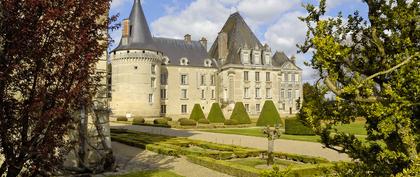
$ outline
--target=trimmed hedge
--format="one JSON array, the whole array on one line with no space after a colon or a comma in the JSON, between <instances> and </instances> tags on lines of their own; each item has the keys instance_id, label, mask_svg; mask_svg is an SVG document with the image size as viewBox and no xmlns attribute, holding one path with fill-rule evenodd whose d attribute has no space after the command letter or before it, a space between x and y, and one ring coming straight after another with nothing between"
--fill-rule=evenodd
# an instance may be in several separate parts
<instances>
[{"instance_id":1,"label":"trimmed hedge","mask_svg":"<svg viewBox=\"0 0 420 177\"><path fill-rule=\"evenodd\" d=\"M142 117L134 117L132 123L132 125L140 125L145 123L145 119Z\"/></svg>"},{"instance_id":2,"label":"trimmed hedge","mask_svg":"<svg viewBox=\"0 0 420 177\"><path fill-rule=\"evenodd\" d=\"M161 119L156 119L152 122L156 125L168 125L168 120L163 118L159 118Z\"/></svg>"},{"instance_id":3,"label":"trimmed hedge","mask_svg":"<svg viewBox=\"0 0 420 177\"><path fill-rule=\"evenodd\" d=\"M190 119L197 121L201 119L206 119L202 109L200 105L201 104L195 104L189 118Z\"/></svg>"},{"instance_id":4,"label":"trimmed hedge","mask_svg":"<svg viewBox=\"0 0 420 177\"><path fill-rule=\"evenodd\" d=\"M174 120L170 117L163 117L163 119L166 119L167 121L171 121Z\"/></svg>"},{"instance_id":5,"label":"trimmed hedge","mask_svg":"<svg viewBox=\"0 0 420 177\"><path fill-rule=\"evenodd\" d=\"M296 135L315 135L315 134L312 129L304 125L299 119L293 118L288 118L290 119L285 119L285 134Z\"/></svg>"},{"instance_id":6,"label":"trimmed hedge","mask_svg":"<svg viewBox=\"0 0 420 177\"><path fill-rule=\"evenodd\" d=\"M181 126L195 126L197 125L196 121L192 119L182 118L177 121L179 121Z\"/></svg>"},{"instance_id":7,"label":"trimmed hedge","mask_svg":"<svg viewBox=\"0 0 420 177\"><path fill-rule=\"evenodd\" d=\"M223 123L225 122L225 118L222 111L220 106L219 103L213 103L209 114L208 117L209 122L214 123Z\"/></svg>"},{"instance_id":8,"label":"trimmed hedge","mask_svg":"<svg viewBox=\"0 0 420 177\"><path fill-rule=\"evenodd\" d=\"M199 122L197 123L202 124L210 124L210 122L206 119L201 119L197 121Z\"/></svg>"},{"instance_id":9,"label":"trimmed hedge","mask_svg":"<svg viewBox=\"0 0 420 177\"><path fill-rule=\"evenodd\" d=\"M313 164L330 163L328 162L331 162L326 159L321 157L314 157L305 155L295 154L286 153L278 152L273 152L273 155L278 158L283 159L290 160L298 162Z\"/></svg>"},{"instance_id":10,"label":"trimmed hedge","mask_svg":"<svg viewBox=\"0 0 420 177\"><path fill-rule=\"evenodd\" d=\"M241 102L236 102L232 113L230 119L232 120L236 120L240 123L238 124L250 124L252 123L250 118L243 103Z\"/></svg>"},{"instance_id":11,"label":"trimmed hedge","mask_svg":"<svg viewBox=\"0 0 420 177\"><path fill-rule=\"evenodd\" d=\"M128 121L128 118L124 117L117 117L117 121Z\"/></svg>"},{"instance_id":12,"label":"trimmed hedge","mask_svg":"<svg viewBox=\"0 0 420 177\"><path fill-rule=\"evenodd\" d=\"M232 119L227 119L229 120L225 120L224 125L239 125L240 124L238 120Z\"/></svg>"},{"instance_id":13,"label":"trimmed hedge","mask_svg":"<svg viewBox=\"0 0 420 177\"><path fill-rule=\"evenodd\" d=\"M273 101L269 100L268 100L266 101L265 102L263 108L256 125L259 126L268 126L266 125L274 126L278 124L281 125L281 121L280 116L275 105Z\"/></svg>"}]
</instances>

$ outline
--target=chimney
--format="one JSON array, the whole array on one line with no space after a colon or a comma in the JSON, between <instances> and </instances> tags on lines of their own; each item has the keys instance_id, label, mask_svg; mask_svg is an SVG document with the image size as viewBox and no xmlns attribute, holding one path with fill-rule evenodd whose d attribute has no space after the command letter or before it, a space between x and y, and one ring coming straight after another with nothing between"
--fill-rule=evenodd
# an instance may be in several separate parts
<instances>
[{"instance_id":1,"label":"chimney","mask_svg":"<svg viewBox=\"0 0 420 177\"><path fill-rule=\"evenodd\" d=\"M184 37L184 41L187 43L191 43L192 42L191 37L191 35L190 34L186 34Z\"/></svg>"},{"instance_id":2,"label":"chimney","mask_svg":"<svg viewBox=\"0 0 420 177\"><path fill-rule=\"evenodd\" d=\"M207 50L207 39L204 37L202 37L200 41L199 41L203 47Z\"/></svg>"},{"instance_id":3,"label":"chimney","mask_svg":"<svg viewBox=\"0 0 420 177\"><path fill-rule=\"evenodd\" d=\"M228 53L228 43L227 39L228 37L227 33L223 32L220 32L217 39L219 40L217 40L218 46L218 53L219 59L227 59Z\"/></svg>"},{"instance_id":4,"label":"chimney","mask_svg":"<svg viewBox=\"0 0 420 177\"><path fill-rule=\"evenodd\" d=\"M124 19L122 22L122 43L123 45L127 45L128 43L128 38L130 33L129 24L129 19Z\"/></svg>"},{"instance_id":5,"label":"chimney","mask_svg":"<svg viewBox=\"0 0 420 177\"><path fill-rule=\"evenodd\" d=\"M290 61L294 64L296 64L296 59L295 55L293 55L290 60L292 60Z\"/></svg>"}]
</instances>

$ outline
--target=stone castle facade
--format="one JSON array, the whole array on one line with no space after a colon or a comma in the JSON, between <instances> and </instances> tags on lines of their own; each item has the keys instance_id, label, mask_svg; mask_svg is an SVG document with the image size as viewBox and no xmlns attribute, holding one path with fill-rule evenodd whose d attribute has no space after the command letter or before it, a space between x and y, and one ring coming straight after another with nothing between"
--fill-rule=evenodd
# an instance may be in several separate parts
<instances>
[{"instance_id":1,"label":"stone castle facade","mask_svg":"<svg viewBox=\"0 0 420 177\"><path fill-rule=\"evenodd\" d=\"M204 112L208 113L212 104L216 102L220 103L225 113L229 114L233 109L234 102L243 102L250 115L258 115L266 100L273 100L281 114L296 114L301 106L296 102L302 97L302 70L296 66L294 56L291 60L282 52L273 52L267 44L263 46L238 12L230 16L208 52L207 47L207 41L204 37L198 41L193 41L190 35L185 35L184 40L152 37L141 5L140 0L135 0L130 16L122 22L123 31L120 43L110 54L112 70L111 79L111 109L114 116L124 116L129 115L133 116L154 117L168 116L176 118L187 117L195 104L200 104Z\"/></svg>"}]
</instances>

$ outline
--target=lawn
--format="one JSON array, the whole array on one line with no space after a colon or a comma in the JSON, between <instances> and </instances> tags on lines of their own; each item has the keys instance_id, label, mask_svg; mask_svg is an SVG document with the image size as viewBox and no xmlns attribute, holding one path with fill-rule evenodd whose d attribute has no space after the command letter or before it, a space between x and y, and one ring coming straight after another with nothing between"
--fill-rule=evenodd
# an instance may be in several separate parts
<instances>
[{"instance_id":1,"label":"lawn","mask_svg":"<svg viewBox=\"0 0 420 177\"><path fill-rule=\"evenodd\" d=\"M224 129L210 129L212 130L205 129L199 130L202 131L216 133L233 134L249 136L264 137L266 136L262 133L262 127L258 128L254 127L252 128L246 128ZM336 127L339 132L343 132L358 135L367 135L366 131L364 127L364 122L360 121L358 121L350 124L342 125ZM293 140L302 141L315 142L319 142L321 137L317 136L310 136L304 135L306 136L298 135L290 135L284 134L284 130L282 134L279 139Z\"/></svg>"},{"instance_id":2,"label":"lawn","mask_svg":"<svg viewBox=\"0 0 420 177\"><path fill-rule=\"evenodd\" d=\"M148 171L134 172L122 175L118 175L112 176L110 177L183 177L167 170L151 170L153 171Z\"/></svg>"}]
</instances>

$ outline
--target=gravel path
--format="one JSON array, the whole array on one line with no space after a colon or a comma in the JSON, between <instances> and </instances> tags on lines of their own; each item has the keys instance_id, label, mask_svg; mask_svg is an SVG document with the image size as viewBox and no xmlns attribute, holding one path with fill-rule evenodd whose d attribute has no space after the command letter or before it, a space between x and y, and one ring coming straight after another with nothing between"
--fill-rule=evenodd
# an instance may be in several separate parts
<instances>
[{"instance_id":1,"label":"gravel path","mask_svg":"<svg viewBox=\"0 0 420 177\"><path fill-rule=\"evenodd\" d=\"M200 140L223 144L236 145L266 150L267 148L267 138L238 135L216 133L204 132L192 130L185 130L164 128L143 126L138 126L123 124L115 123L111 123L111 128L122 128L130 130L154 134L158 134L170 136L182 137L186 137L192 139ZM325 148L319 143L299 141L279 139L275 141L274 151L306 155L318 157L323 157L331 161L348 161L351 159L345 154L340 154L335 151Z\"/></svg>"},{"instance_id":2,"label":"gravel path","mask_svg":"<svg viewBox=\"0 0 420 177\"><path fill-rule=\"evenodd\" d=\"M231 177L231 176L209 169L196 164L191 163L184 158L176 158L174 157L161 155L150 151L144 150L116 142L112 142L113 152L116 158L116 161L118 165L118 172L102 174L95 177L101 177L105 176L123 174L136 171L152 170L159 169L167 169L179 175L187 177Z\"/></svg>"}]
</instances>

